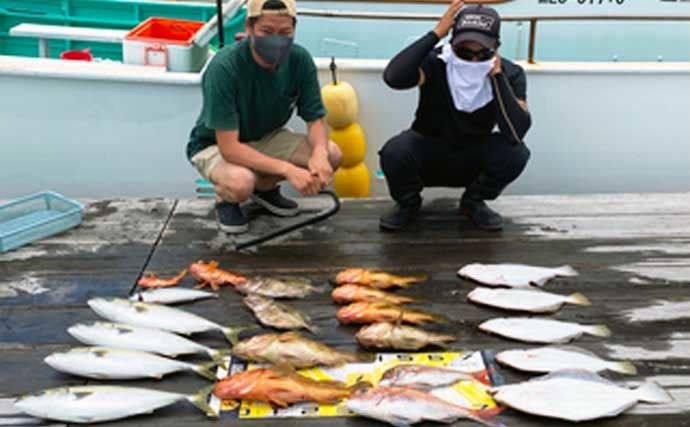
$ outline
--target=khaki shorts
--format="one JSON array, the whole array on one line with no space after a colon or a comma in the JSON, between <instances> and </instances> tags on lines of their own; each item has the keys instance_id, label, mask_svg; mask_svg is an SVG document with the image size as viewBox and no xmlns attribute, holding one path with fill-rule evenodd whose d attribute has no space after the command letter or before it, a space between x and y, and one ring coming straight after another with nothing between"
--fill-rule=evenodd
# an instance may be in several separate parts
<instances>
[{"instance_id":1,"label":"khaki shorts","mask_svg":"<svg viewBox=\"0 0 690 427\"><path fill-rule=\"evenodd\" d=\"M306 135L294 132L293 130L286 128L281 128L265 136L259 140L247 143L253 148L265 155L282 160L289 161L293 154L302 143L306 143L307 139ZM192 163L202 177L211 183L210 175L215 168L219 164L224 161L219 151L217 143L206 148L194 155L191 159ZM257 173L258 176L267 175L262 173Z\"/></svg>"}]
</instances>

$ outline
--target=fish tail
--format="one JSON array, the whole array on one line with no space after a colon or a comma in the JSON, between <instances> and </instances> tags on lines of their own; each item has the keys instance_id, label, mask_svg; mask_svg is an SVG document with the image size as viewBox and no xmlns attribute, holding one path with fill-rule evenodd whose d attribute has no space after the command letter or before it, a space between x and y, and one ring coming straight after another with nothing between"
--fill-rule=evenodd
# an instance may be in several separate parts
<instances>
[{"instance_id":1,"label":"fish tail","mask_svg":"<svg viewBox=\"0 0 690 427\"><path fill-rule=\"evenodd\" d=\"M471 410L472 418L478 422L485 425L493 427L505 427L505 425L499 421L494 418L503 410L499 407L494 407L492 408L488 408L476 410Z\"/></svg>"},{"instance_id":2,"label":"fish tail","mask_svg":"<svg viewBox=\"0 0 690 427\"><path fill-rule=\"evenodd\" d=\"M652 403L667 403L673 400L673 397L665 390L661 386L655 382L647 382L634 390L636 393L639 401L643 402Z\"/></svg>"},{"instance_id":3,"label":"fish tail","mask_svg":"<svg viewBox=\"0 0 690 427\"><path fill-rule=\"evenodd\" d=\"M423 273L415 275L407 276L399 276L395 279L396 284L405 286L405 287L413 283L422 282L428 280L428 275Z\"/></svg>"},{"instance_id":4,"label":"fish tail","mask_svg":"<svg viewBox=\"0 0 690 427\"><path fill-rule=\"evenodd\" d=\"M611 331L607 326L602 324L603 325L595 325L591 326L587 329L587 333L594 336L603 337L610 337L611 335Z\"/></svg>"},{"instance_id":5,"label":"fish tail","mask_svg":"<svg viewBox=\"0 0 690 427\"><path fill-rule=\"evenodd\" d=\"M323 284L325 285L317 286L311 286L311 290L315 293L317 293L321 294L326 292L333 286L331 286L328 284Z\"/></svg>"},{"instance_id":6,"label":"fish tail","mask_svg":"<svg viewBox=\"0 0 690 427\"><path fill-rule=\"evenodd\" d=\"M439 347L446 348L450 342L455 342L458 338L458 337L451 335L435 335L429 339L429 343L435 345Z\"/></svg>"},{"instance_id":7,"label":"fish tail","mask_svg":"<svg viewBox=\"0 0 690 427\"><path fill-rule=\"evenodd\" d=\"M450 320L449 320L448 316L440 314L429 314L429 316L430 320L436 323L445 324L449 323Z\"/></svg>"},{"instance_id":8,"label":"fish tail","mask_svg":"<svg viewBox=\"0 0 690 427\"><path fill-rule=\"evenodd\" d=\"M181 270L181 271L178 275L173 278L173 281L177 281L176 282L180 280L186 275L187 271L186 267L185 269Z\"/></svg>"},{"instance_id":9,"label":"fish tail","mask_svg":"<svg viewBox=\"0 0 690 427\"><path fill-rule=\"evenodd\" d=\"M609 365L610 369L616 372L629 375L637 375L637 369L633 363L625 361L626 362L614 362Z\"/></svg>"},{"instance_id":10,"label":"fish tail","mask_svg":"<svg viewBox=\"0 0 690 427\"><path fill-rule=\"evenodd\" d=\"M318 335L319 331L320 333L320 329L318 326L308 323L306 323L304 327L311 333L314 335Z\"/></svg>"},{"instance_id":11,"label":"fish tail","mask_svg":"<svg viewBox=\"0 0 690 427\"><path fill-rule=\"evenodd\" d=\"M568 300L571 304L582 305L591 305L590 301L582 294L578 292L577 292L568 296Z\"/></svg>"},{"instance_id":12,"label":"fish tail","mask_svg":"<svg viewBox=\"0 0 690 427\"><path fill-rule=\"evenodd\" d=\"M572 266L568 265L559 266L556 270L559 276L576 276L579 274L578 273Z\"/></svg>"},{"instance_id":13,"label":"fish tail","mask_svg":"<svg viewBox=\"0 0 690 427\"><path fill-rule=\"evenodd\" d=\"M375 361L377 356L375 353L359 352L358 352L353 354L349 361L349 362L360 363L371 363Z\"/></svg>"},{"instance_id":14,"label":"fish tail","mask_svg":"<svg viewBox=\"0 0 690 427\"><path fill-rule=\"evenodd\" d=\"M364 380L360 380L350 386L348 386L348 389L351 393L362 392L366 390L374 387L372 383L368 381Z\"/></svg>"},{"instance_id":15,"label":"fish tail","mask_svg":"<svg viewBox=\"0 0 690 427\"><path fill-rule=\"evenodd\" d=\"M491 386L490 373L492 372L488 369L484 369L484 370L475 371L471 372L468 372L468 375L472 377L475 380L479 382L488 386Z\"/></svg>"},{"instance_id":16,"label":"fish tail","mask_svg":"<svg viewBox=\"0 0 690 427\"><path fill-rule=\"evenodd\" d=\"M208 349L207 354L218 364L225 364L225 359L230 357L232 356L232 352L231 350L219 349Z\"/></svg>"},{"instance_id":17,"label":"fish tail","mask_svg":"<svg viewBox=\"0 0 690 427\"><path fill-rule=\"evenodd\" d=\"M239 338L239 333L247 330L251 330L259 328L255 325L247 325L245 326L222 327L222 330L226 337L229 342L234 345L238 342Z\"/></svg>"},{"instance_id":18,"label":"fish tail","mask_svg":"<svg viewBox=\"0 0 690 427\"><path fill-rule=\"evenodd\" d=\"M214 360L214 361L198 364L192 365L195 372L201 376L208 379L212 381L216 381L217 379L216 374L211 370L221 364L223 360Z\"/></svg>"},{"instance_id":19,"label":"fish tail","mask_svg":"<svg viewBox=\"0 0 690 427\"><path fill-rule=\"evenodd\" d=\"M202 389L194 394L186 396L187 400L203 412L210 417L218 418L219 414L210 406L208 402L208 398L209 394L213 391L214 385L212 385Z\"/></svg>"}]
</instances>

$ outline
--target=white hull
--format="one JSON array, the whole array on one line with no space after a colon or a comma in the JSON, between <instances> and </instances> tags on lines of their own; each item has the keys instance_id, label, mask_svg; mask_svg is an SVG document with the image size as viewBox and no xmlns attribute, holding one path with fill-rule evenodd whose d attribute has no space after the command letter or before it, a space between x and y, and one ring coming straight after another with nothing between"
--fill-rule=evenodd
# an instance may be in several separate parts
<instances>
[{"instance_id":1,"label":"white hull","mask_svg":"<svg viewBox=\"0 0 690 427\"><path fill-rule=\"evenodd\" d=\"M49 188L73 197L146 196L192 196L197 175L185 158L186 139L200 109L201 98L199 74L161 73L133 67L0 56L0 183L0 198L9 198ZM535 123L525 139L533 154L525 172L507 191L522 194L619 192L682 192L690 190L690 67L690 63L543 63L525 66L528 78L528 101ZM377 151L386 140L410 125L416 107L417 91L394 91L386 87L381 78L385 60L340 60L340 78L356 87L360 102L359 121L368 139L367 163L372 174L372 196L388 195L384 183L373 176L378 167ZM317 59L322 84L329 82L328 59ZM294 117L289 124L296 129L304 129L303 123Z\"/></svg>"}]
</instances>

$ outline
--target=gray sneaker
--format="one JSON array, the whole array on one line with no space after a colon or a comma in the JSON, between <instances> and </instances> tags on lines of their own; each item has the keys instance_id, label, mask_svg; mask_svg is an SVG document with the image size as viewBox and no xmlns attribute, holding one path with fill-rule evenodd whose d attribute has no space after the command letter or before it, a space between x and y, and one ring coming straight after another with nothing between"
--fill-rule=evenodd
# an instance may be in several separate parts
<instances>
[{"instance_id":1,"label":"gray sneaker","mask_svg":"<svg viewBox=\"0 0 690 427\"><path fill-rule=\"evenodd\" d=\"M230 234L238 234L246 232L248 229L248 219L238 204L229 202L216 202L216 214L218 226L220 230Z\"/></svg>"},{"instance_id":2,"label":"gray sneaker","mask_svg":"<svg viewBox=\"0 0 690 427\"><path fill-rule=\"evenodd\" d=\"M255 191L252 197L253 201L275 215L285 217L295 216L299 214L299 207L298 203L283 196L280 191L280 186L278 186L273 189L266 191Z\"/></svg>"}]
</instances>

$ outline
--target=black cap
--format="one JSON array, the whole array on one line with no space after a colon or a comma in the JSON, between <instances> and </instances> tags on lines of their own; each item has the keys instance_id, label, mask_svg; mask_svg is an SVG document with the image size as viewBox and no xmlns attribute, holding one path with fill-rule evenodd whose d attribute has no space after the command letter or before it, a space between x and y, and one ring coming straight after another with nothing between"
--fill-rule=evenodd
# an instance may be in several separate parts
<instances>
[{"instance_id":1,"label":"black cap","mask_svg":"<svg viewBox=\"0 0 690 427\"><path fill-rule=\"evenodd\" d=\"M466 41L474 41L489 49L497 49L500 32L500 18L495 9L481 5L471 5L463 7L457 16L453 28L451 45L455 46L460 43Z\"/></svg>"}]
</instances>

